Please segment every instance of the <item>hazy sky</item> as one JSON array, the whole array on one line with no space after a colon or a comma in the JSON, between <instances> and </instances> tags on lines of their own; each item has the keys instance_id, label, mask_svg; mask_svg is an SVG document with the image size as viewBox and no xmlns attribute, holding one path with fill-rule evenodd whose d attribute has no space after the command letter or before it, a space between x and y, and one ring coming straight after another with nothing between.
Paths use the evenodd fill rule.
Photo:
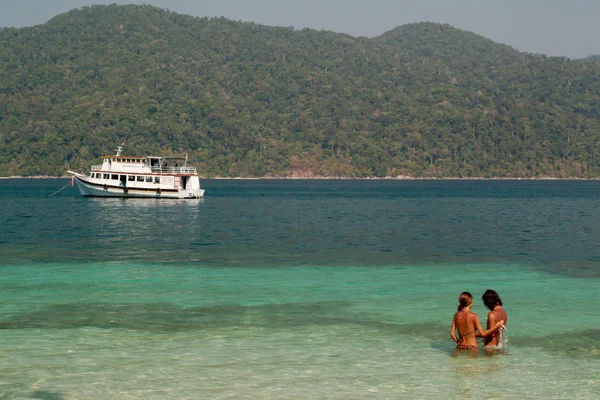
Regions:
<instances>
[{"instance_id":1,"label":"hazy sky","mask_svg":"<svg viewBox=\"0 0 600 400\"><path fill-rule=\"evenodd\" d=\"M600 0L128 0L0 0L0 26L29 26L43 23L60 13L91 4L150 4L173 11L194 16L223 16L232 20L252 21L267 25L305 27L346 33L356 36L377 36L400 25L412 22L429 21L444 23L479 34L498 42L510 45L522 51L574 58L579 58L594 54L600 54Z\"/></svg>"}]
</instances>

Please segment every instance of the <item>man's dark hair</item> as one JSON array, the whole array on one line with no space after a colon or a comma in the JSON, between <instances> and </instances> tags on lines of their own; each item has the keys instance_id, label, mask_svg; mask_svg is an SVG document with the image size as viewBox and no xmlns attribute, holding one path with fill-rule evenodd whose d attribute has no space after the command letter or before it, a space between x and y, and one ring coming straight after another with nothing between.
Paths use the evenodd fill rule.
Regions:
<instances>
[{"instance_id":1,"label":"man's dark hair","mask_svg":"<svg viewBox=\"0 0 600 400\"><path fill-rule=\"evenodd\" d=\"M493 310L493 308L497 305L498 305L502 306L503 304L500 298L500 297L496 291L489 289L482 295L482 300L484 304L489 310Z\"/></svg>"}]
</instances>

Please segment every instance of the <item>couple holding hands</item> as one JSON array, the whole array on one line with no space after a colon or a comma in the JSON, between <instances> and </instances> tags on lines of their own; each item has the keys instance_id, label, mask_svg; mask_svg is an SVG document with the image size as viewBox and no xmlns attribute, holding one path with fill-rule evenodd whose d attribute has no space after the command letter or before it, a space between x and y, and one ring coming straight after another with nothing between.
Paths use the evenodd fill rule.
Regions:
<instances>
[{"instance_id":1,"label":"couple holding hands","mask_svg":"<svg viewBox=\"0 0 600 400\"><path fill-rule=\"evenodd\" d=\"M469 350L478 349L477 337L484 337L484 348L497 348L501 343L501 334L507 322L508 318L506 311L502 307L502 302L498 294L493 290L487 290L482 297L483 303L489 310L487 322L487 330L483 329L477 315L470 310L473 298L469 292L463 292L459 297L458 311L454 315L451 326L450 335L457 344L456 348L460 350Z\"/></svg>"}]
</instances>

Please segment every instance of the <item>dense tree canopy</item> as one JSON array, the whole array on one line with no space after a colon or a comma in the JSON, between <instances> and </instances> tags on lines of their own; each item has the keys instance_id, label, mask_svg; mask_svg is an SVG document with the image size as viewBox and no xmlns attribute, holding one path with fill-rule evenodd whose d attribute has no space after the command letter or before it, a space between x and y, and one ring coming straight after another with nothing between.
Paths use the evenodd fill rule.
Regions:
<instances>
[{"instance_id":1,"label":"dense tree canopy","mask_svg":"<svg viewBox=\"0 0 600 400\"><path fill-rule=\"evenodd\" d=\"M600 55L592 55L585 58L584 57L584 61L595 62L600 62Z\"/></svg>"},{"instance_id":2,"label":"dense tree canopy","mask_svg":"<svg viewBox=\"0 0 600 400\"><path fill-rule=\"evenodd\" d=\"M59 15L45 24L22 29L6 28L0 30L0 175L63 175L67 169L86 170L103 153L112 153L118 144L126 142L125 151L131 155L187 153L204 176L321 176L376 177L405 175L417 177L600 177L600 63L522 53L469 32L434 23L408 24L371 39L323 31L266 26L217 18L195 18L147 6L110 6L87 7Z\"/></svg>"}]
</instances>

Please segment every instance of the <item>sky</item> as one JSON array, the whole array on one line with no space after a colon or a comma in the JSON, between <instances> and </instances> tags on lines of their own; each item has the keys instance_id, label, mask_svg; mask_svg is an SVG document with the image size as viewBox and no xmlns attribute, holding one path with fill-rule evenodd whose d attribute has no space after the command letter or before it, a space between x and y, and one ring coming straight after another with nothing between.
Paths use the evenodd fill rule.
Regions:
<instances>
[{"instance_id":1,"label":"sky","mask_svg":"<svg viewBox=\"0 0 600 400\"><path fill-rule=\"evenodd\" d=\"M409 23L426 21L443 23L484 36L497 42L509 45L523 52L578 58L600 53L600 0L124 0L0 0L0 27L21 27L42 24L57 15L73 9L94 4L149 4L175 12L200 17L225 17L232 20L258 23L273 26L291 26L299 29L308 28L328 30L358 36L374 37L401 25Z\"/></svg>"}]
</instances>

